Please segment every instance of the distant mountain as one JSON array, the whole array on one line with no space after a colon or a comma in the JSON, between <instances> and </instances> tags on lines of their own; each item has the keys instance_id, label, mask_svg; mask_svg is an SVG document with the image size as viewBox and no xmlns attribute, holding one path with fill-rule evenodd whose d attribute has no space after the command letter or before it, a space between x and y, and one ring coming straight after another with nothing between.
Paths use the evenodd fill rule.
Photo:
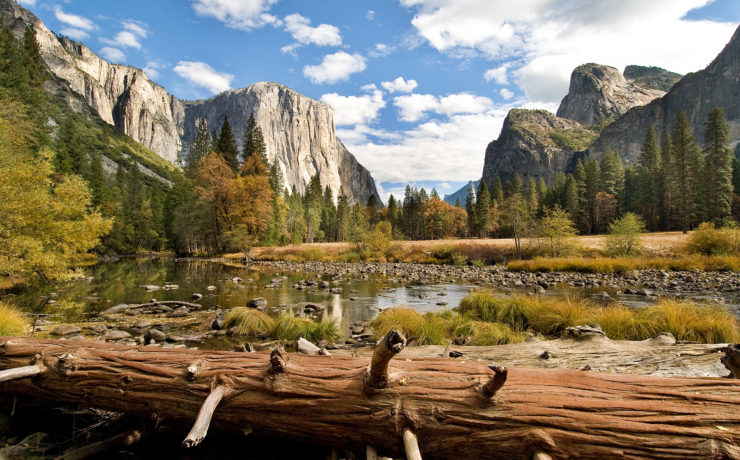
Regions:
<instances>
[{"instance_id":1,"label":"distant mountain","mask_svg":"<svg viewBox=\"0 0 740 460\"><path fill-rule=\"evenodd\" d=\"M336 137L332 108L280 85L272 83L259 83L241 90L229 91L205 101L182 102L148 78L144 71L130 66L112 64L99 57L84 45L54 34L35 16L12 0L0 0L0 22L20 32L29 25L34 27L44 61L55 78L48 86L49 91L64 97L71 108L92 118L101 119L171 162L175 161L191 140L197 116L205 116L211 128L219 129L224 116L228 116L240 145L244 124L253 110L265 137L268 157L280 159L287 185L303 191L311 175L318 172L324 185L329 185L337 196L340 186L351 200L364 203L371 194L377 194L374 182L368 171L353 157Z\"/></svg>"},{"instance_id":2,"label":"distant mountain","mask_svg":"<svg viewBox=\"0 0 740 460\"><path fill-rule=\"evenodd\" d=\"M469 189L472 187L474 192L476 191L480 183L480 179L476 181L470 181L465 185L455 192L444 196L444 200L450 204L455 205L458 198L465 209L466 200Z\"/></svg>"},{"instance_id":3,"label":"distant mountain","mask_svg":"<svg viewBox=\"0 0 740 460\"><path fill-rule=\"evenodd\" d=\"M557 173L570 171L579 157L587 156L598 159L610 148L621 154L625 164L635 164L649 125L653 125L660 136L671 130L679 111L684 110L693 126L696 139L702 143L704 126L708 112L716 106L724 108L730 130L731 148L740 145L740 30L738 28L728 44L706 69L684 76L656 67L627 66L623 76L613 67L595 64L584 64L572 72L569 92L563 100L555 116L547 112L515 109L510 112L497 139L489 144L486 150L483 178L489 185L498 177L505 181L518 174L523 177L544 178L549 185Z\"/></svg>"}]
</instances>

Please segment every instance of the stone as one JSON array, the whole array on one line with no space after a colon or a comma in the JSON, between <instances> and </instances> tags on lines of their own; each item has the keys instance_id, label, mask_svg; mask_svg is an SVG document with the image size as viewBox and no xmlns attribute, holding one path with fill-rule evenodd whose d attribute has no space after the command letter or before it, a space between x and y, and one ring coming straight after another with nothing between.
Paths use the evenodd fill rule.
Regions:
<instances>
[{"instance_id":1,"label":"stone","mask_svg":"<svg viewBox=\"0 0 740 460\"><path fill-rule=\"evenodd\" d=\"M182 342L186 341L186 338L179 336L171 334L170 334L166 336L166 341L172 343Z\"/></svg>"},{"instance_id":2,"label":"stone","mask_svg":"<svg viewBox=\"0 0 740 460\"><path fill-rule=\"evenodd\" d=\"M140 329L148 328L149 327L149 323L145 320L138 320L133 324L133 328Z\"/></svg>"},{"instance_id":3,"label":"stone","mask_svg":"<svg viewBox=\"0 0 740 460\"><path fill-rule=\"evenodd\" d=\"M142 287L147 291L155 291L161 289L159 286L153 285L143 285Z\"/></svg>"},{"instance_id":4,"label":"stone","mask_svg":"<svg viewBox=\"0 0 740 460\"><path fill-rule=\"evenodd\" d=\"M225 317L228 311L224 309L224 311L219 312L216 317L213 321L211 327L212 330L221 330L224 328L225 322Z\"/></svg>"},{"instance_id":5,"label":"stone","mask_svg":"<svg viewBox=\"0 0 740 460\"><path fill-rule=\"evenodd\" d=\"M104 325L96 325L90 328L90 332L95 335L101 335L107 332L108 328Z\"/></svg>"},{"instance_id":6,"label":"stone","mask_svg":"<svg viewBox=\"0 0 740 460\"><path fill-rule=\"evenodd\" d=\"M307 313L314 313L320 311L322 311L326 309L325 305L309 303L303 306L304 312Z\"/></svg>"},{"instance_id":7,"label":"stone","mask_svg":"<svg viewBox=\"0 0 740 460\"><path fill-rule=\"evenodd\" d=\"M267 300L261 297L257 297L249 300L246 302L246 306L250 308L261 309L267 308L268 304Z\"/></svg>"},{"instance_id":8,"label":"stone","mask_svg":"<svg viewBox=\"0 0 740 460\"><path fill-rule=\"evenodd\" d=\"M147 341L164 342L166 339L166 335L161 331L157 329L149 329L145 335L145 337Z\"/></svg>"},{"instance_id":9,"label":"stone","mask_svg":"<svg viewBox=\"0 0 740 460\"><path fill-rule=\"evenodd\" d=\"M189 316L190 312L188 308L184 306L183 306L174 310L169 316L173 318L179 318Z\"/></svg>"},{"instance_id":10,"label":"stone","mask_svg":"<svg viewBox=\"0 0 740 460\"><path fill-rule=\"evenodd\" d=\"M114 306L107 309L100 313L102 315L107 315L121 313L129 309L131 307L127 304L121 304Z\"/></svg>"},{"instance_id":11,"label":"stone","mask_svg":"<svg viewBox=\"0 0 740 460\"><path fill-rule=\"evenodd\" d=\"M330 283L328 281L322 280L320 281L319 281L317 285L319 289L327 289L330 287Z\"/></svg>"},{"instance_id":12,"label":"stone","mask_svg":"<svg viewBox=\"0 0 740 460\"><path fill-rule=\"evenodd\" d=\"M116 341L131 338L131 334L125 331L115 330L110 330L105 334L104 339L107 341Z\"/></svg>"},{"instance_id":13,"label":"stone","mask_svg":"<svg viewBox=\"0 0 740 460\"><path fill-rule=\"evenodd\" d=\"M53 329L50 333L51 335L62 336L66 336L81 333L81 328L77 326L73 325L69 325L65 324L66 325L60 325Z\"/></svg>"},{"instance_id":14,"label":"stone","mask_svg":"<svg viewBox=\"0 0 740 460\"><path fill-rule=\"evenodd\" d=\"M197 301L202 299L203 297L203 295L199 293L193 293L192 296L192 300L193 300Z\"/></svg>"},{"instance_id":15,"label":"stone","mask_svg":"<svg viewBox=\"0 0 740 460\"><path fill-rule=\"evenodd\" d=\"M215 291L217 289L216 286L211 285L206 288L209 291Z\"/></svg>"}]
</instances>

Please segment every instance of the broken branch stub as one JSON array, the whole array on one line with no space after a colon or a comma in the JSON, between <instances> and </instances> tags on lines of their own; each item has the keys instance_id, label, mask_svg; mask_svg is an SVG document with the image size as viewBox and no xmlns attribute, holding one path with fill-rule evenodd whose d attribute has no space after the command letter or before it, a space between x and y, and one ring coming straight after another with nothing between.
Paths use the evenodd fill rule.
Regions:
<instances>
[{"instance_id":1,"label":"broken branch stub","mask_svg":"<svg viewBox=\"0 0 740 460\"><path fill-rule=\"evenodd\" d=\"M9 369L0 371L0 383L29 377L37 375L42 373L45 369L42 365L31 365L30 366L26 366Z\"/></svg>"},{"instance_id":2,"label":"broken branch stub","mask_svg":"<svg viewBox=\"0 0 740 460\"><path fill-rule=\"evenodd\" d=\"M723 363L727 369L731 371L732 377L737 379L740 378L740 344L729 344L724 350L724 354L721 358L722 365Z\"/></svg>"},{"instance_id":3,"label":"broken branch stub","mask_svg":"<svg viewBox=\"0 0 740 460\"><path fill-rule=\"evenodd\" d=\"M368 373L367 385L374 389L380 389L385 387L388 382L388 370L390 360L404 348L406 344L406 338L398 331L392 329L385 337L378 341L375 348Z\"/></svg>"},{"instance_id":4,"label":"broken branch stub","mask_svg":"<svg viewBox=\"0 0 740 460\"><path fill-rule=\"evenodd\" d=\"M201 443L206 436L214 413L218 405L226 394L226 386L220 385L214 388L205 400L198 414L195 422L191 430L181 445L186 448L190 448L196 446Z\"/></svg>"},{"instance_id":5,"label":"broken branch stub","mask_svg":"<svg viewBox=\"0 0 740 460\"><path fill-rule=\"evenodd\" d=\"M508 371L506 367L503 367L494 365L490 365L489 368L494 371L494 375L490 378L488 382L482 386L481 391L484 397L488 398L492 398L501 387L505 384L508 375Z\"/></svg>"}]
</instances>

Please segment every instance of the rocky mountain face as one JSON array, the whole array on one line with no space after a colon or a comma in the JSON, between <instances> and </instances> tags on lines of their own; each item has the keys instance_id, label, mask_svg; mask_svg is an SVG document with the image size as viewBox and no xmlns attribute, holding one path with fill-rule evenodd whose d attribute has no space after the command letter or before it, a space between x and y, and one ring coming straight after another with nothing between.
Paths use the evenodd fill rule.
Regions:
<instances>
[{"instance_id":1,"label":"rocky mountain face","mask_svg":"<svg viewBox=\"0 0 740 460\"><path fill-rule=\"evenodd\" d=\"M589 155L599 159L608 148L618 151L628 165L636 162L648 126L654 125L659 137L671 131L680 110L685 111L694 128L694 135L700 144L703 140L704 125L708 113L716 106L723 107L730 129L731 147L735 148L740 142L740 28L738 28L730 41L719 55L704 70L686 75L670 89L666 95L651 102L645 106L632 109L604 130L601 135L589 149Z\"/></svg>"},{"instance_id":2,"label":"rocky mountain face","mask_svg":"<svg viewBox=\"0 0 740 460\"><path fill-rule=\"evenodd\" d=\"M489 144L486 150L482 180L491 185L497 176L504 182L512 179L517 173L524 179L531 177L536 180L541 177L550 185L556 174L567 169L575 152L585 150L597 134L575 121L557 117L548 111L540 110L512 109L508 114L498 138Z\"/></svg>"},{"instance_id":3,"label":"rocky mountain face","mask_svg":"<svg viewBox=\"0 0 740 460\"><path fill-rule=\"evenodd\" d=\"M336 198L341 187L346 195L357 202L365 203L370 196L377 193L374 182L369 173L344 146L336 136L332 108L324 103L307 97L282 85L271 82L260 82L242 89L227 91L207 100L185 102L185 116L183 142L186 147L196 135L196 120L205 119L209 129L219 129L227 116L240 149L244 141L243 136L249 116L253 114L264 135L268 157L279 159L287 184L296 186L302 192L312 176L318 172L322 184L330 186Z\"/></svg>"},{"instance_id":4,"label":"rocky mountain face","mask_svg":"<svg viewBox=\"0 0 740 460\"><path fill-rule=\"evenodd\" d=\"M351 200L363 203L373 194L377 195L373 178L336 137L331 107L275 83L259 83L240 90L229 91L205 101L182 102L149 79L142 70L128 66L112 64L99 57L84 45L54 34L38 18L12 0L0 0L0 21L20 33L29 25L34 27L44 61L54 77L47 85L50 92L64 97L70 107L91 117L98 117L169 161L174 162L192 139L196 118L204 117L210 129L219 129L225 116L229 117L240 147L247 118L253 112L263 132L269 156L280 158L287 186L295 186L302 192L311 175L318 172L323 185L329 185L337 196L340 185Z\"/></svg>"},{"instance_id":5,"label":"rocky mountain face","mask_svg":"<svg viewBox=\"0 0 740 460\"><path fill-rule=\"evenodd\" d=\"M174 161L180 148L180 136L182 129L183 109L181 103L163 88L150 81L142 70L127 66L111 64L99 57L84 45L55 35L34 15L11 0L0 0L0 11L5 23L17 30L22 30L28 25L34 27L44 61L53 75L66 84L73 94L80 96L93 113L108 123L117 127L130 137L154 151L167 160ZM78 97L69 95L69 102L73 109L81 110Z\"/></svg>"},{"instance_id":6,"label":"rocky mountain face","mask_svg":"<svg viewBox=\"0 0 740 460\"><path fill-rule=\"evenodd\" d=\"M671 87L681 79L683 75L666 70L659 67L649 66L628 65L625 69L623 74L628 80L632 80L635 84L644 88L659 90L665 92L669 91Z\"/></svg>"},{"instance_id":7,"label":"rocky mountain face","mask_svg":"<svg viewBox=\"0 0 740 460\"><path fill-rule=\"evenodd\" d=\"M579 66L572 73L570 81L569 92L562 101L557 111L557 116L563 118L576 121L586 126L595 125L610 119L616 119L628 111L632 107L645 105L654 99L663 95L664 91L640 86L633 81L625 78L616 68L592 63Z\"/></svg>"}]
</instances>

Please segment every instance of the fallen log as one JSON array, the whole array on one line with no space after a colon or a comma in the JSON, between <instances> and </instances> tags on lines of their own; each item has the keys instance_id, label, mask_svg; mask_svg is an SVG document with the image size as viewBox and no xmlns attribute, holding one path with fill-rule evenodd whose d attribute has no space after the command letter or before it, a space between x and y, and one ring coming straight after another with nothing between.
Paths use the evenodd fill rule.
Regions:
<instances>
[{"instance_id":1,"label":"fallen log","mask_svg":"<svg viewBox=\"0 0 740 460\"><path fill-rule=\"evenodd\" d=\"M44 339L0 338L0 371L39 363L46 370L38 375L0 383L0 392L123 412L183 426L183 439L195 420L196 437L206 434L202 427L239 433L248 428L265 435L288 438L350 450L373 446L384 455L402 456L404 452L437 458L592 458L740 458L740 380L715 378L667 378L548 369L490 368L483 363L445 358L411 360L403 359L403 337L399 334L381 339L372 358L288 354L278 349L268 352L246 353L128 346L95 342L72 342Z\"/></svg>"}]
</instances>

